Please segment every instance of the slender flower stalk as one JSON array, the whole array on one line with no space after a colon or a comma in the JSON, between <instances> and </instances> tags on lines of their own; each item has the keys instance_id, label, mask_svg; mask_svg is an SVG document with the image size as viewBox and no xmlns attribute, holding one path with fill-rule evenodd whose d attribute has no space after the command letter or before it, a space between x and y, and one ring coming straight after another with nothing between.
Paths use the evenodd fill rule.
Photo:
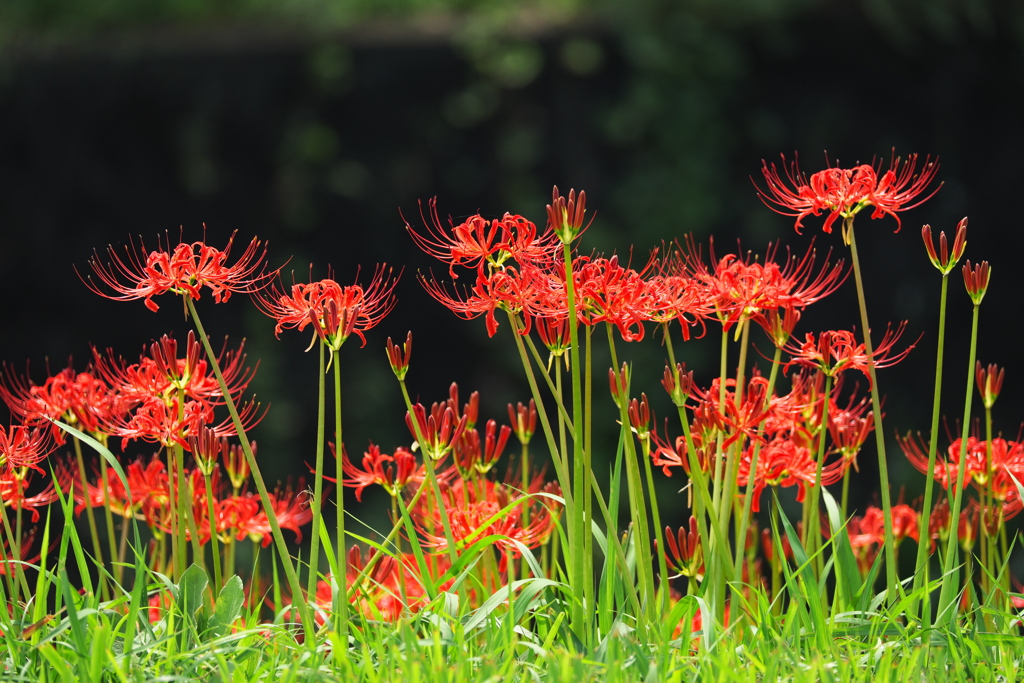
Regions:
<instances>
[{"instance_id":1,"label":"slender flower stalk","mask_svg":"<svg viewBox=\"0 0 1024 683\"><path fill-rule=\"evenodd\" d=\"M956 520L960 519L966 471L966 459L974 385L979 315L980 306L989 285L991 271L987 260L973 267L968 259L962 270L967 292L973 303L971 335L967 381L962 428L960 458L953 497L950 509L950 519ZM949 621L954 619L955 592L959 582L959 567L957 561L959 544L951 541L948 545L943 560L942 567L943 571L937 610L937 619Z\"/></svg>"},{"instance_id":2,"label":"slender flower stalk","mask_svg":"<svg viewBox=\"0 0 1024 683\"><path fill-rule=\"evenodd\" d=\"M958 224L951 254L945 232L939 233L939 250L935 249L930 225L922 226L922 236L930 262L938 269L942 276L937 339L936 364L925 488L921 511L926 513L932 509L934 494L934 485L942 385L948 282L948 276L963 255L966 247L967 221L966 216ZM927 544L919 541L915 564L915 573L912 594L917 595L921 585L928 583L930 564ZM921 600L920 616L922 628L926 631L931 625L931 598ZM919 520L918 539L925 539L928 535L929 514L921 514Z\"/></svg>"}]
</instances>

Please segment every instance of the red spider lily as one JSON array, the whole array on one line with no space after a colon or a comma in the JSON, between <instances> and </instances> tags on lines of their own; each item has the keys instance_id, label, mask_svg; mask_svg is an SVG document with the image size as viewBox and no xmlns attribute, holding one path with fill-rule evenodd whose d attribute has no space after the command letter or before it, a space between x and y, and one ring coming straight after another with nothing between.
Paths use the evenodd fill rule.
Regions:
<instances>
[{"instance_id":1,"label":"red spider lily","mask_svg":"<svg viewBox=\"0 0 1024 683\"><path fill-rule=\"evenodd\" d=\"M479 430L467 428L454 446L454 460L464 477L471 476L470 469L480 474L487 474L501 456L512 432L510 427L503 425L499 429L496 421L492 419L486 423L485 434L482 439Z\"/></svg>"},{"instance_id":2,"label":"red spider lily","mask_svg":"<svg viewBox=\"0 0 1024 683\"><path fill-rule=\"evenodd\" d=\"M56 447L47 430L23 425L13 425L6 429L0 424L0 467L22 468L29 467L43 473L43 471L37 464L47 457Z\"/></svg>"},{"instance_id":3,"label":"red spider lily","mask_svg":"<svg viewBox=\"0 0 1024 683\"><path fill-rule=\"evenodd\" d=\"M785 365L785 370L794 365L819 369L825 374L835 377L849 369L859 370L871 381L869 365L877 369L894 365L906 357L916 344L912 344L898 353L890 355L891 350L907 326L905 320L894 332L890 326L870 357L868 356L863 343L858 343L852 332L843 330L822 332L816 340L812 333L808 333L802 343L791 343L784 348L792 357Z\"/></svg>"},{"instance_id":4,"label":"red spider lily","mask_svg":"<svg viewBox=\"0 0 1024 683\"><path fill-rule=\"evenodd\" d=\"M945 232L940 232L938 253L935 248L930 225L924 225L922 229L922 237L931 263L941 272L944 277L949 274L963 255L966 245L967 218L965 216L958 224L953 246L952 254L950 254L948 243Z\"/></svg>"},{"instance_id":5,"label":"red spider lily","mask_svg":"<svg viewBox=\"0 0 1024 683\"><path fill-rule=\"evenodd\" d=\"M148 355L142 355L138 363L128 365L108 350L106 358L94 349L96 373L117 392L125 407L155 399L167 402L183 398L213 406L224 402L220 385L204 356L202 345L197 341L193 332L189 332L185 345L184 357L178 358L179 344L173 337L165 335L150 345ZM255 374L255 369L245 366L244 339L237 349L229 349L226 340L217 360L230 394L236 398L245 390Z\"/></svg>"},{"instance_id":6,"label":"red spider lily","mask_svg":"<svg viewBox=\"0 0 1024 683\"><path fill-rule=\"evenodd\" d=\"M682 407L694 388L693 375L693 371L686 372L684 363L677 363L674 371L667 363L663 374L662 385L676 406Z\"/></svg>"},{"instance_id":7,"label":"red spider lily","mask_svg":"<svg viewBox=\"0 0 1024 683\"><path fill-rule=\"evenodd\" d=\"M304 491L301 480L297 489L287 486L268 494L280 528L291 530L296 536L296 541L301 542L302 534L301 527L312 520L312 512L308 504L308 492ZM258 496L245 496L256 504L257 511L247 518L239 516L234 520L234 526L237 530L236 539L241 540L247 536L255 541L260 540L263 547L269 546L272 540L271 529L267 515L263 509Z\"/></svg>"},{"instance_id":8,"label":"red spider lily","mask_svg":"<svg viewBox=\"0 0 1024 683\"><path fill-rule=\"evenodd\" d=\"M704 573L704 562L701 542L697 527L697 519L691 515L688 527L680 527L675 535L669 527L665 528L666 549L665 556L668 566L680 576L701 578Z\"/></svg>"},{"instance_id":9,"label":"red spider lily","mask_svg":"<svg viewBox=\"0 0 1024 683\"><path fill-rule=\"evenodd\" d=\"M803 503L808 486L821 485L827 486L839 482L845 471L846 462L842 459L823 465L821 480L817 481L817 464L809 448L798 444L791 439L783 437L777 437L760 447L756 472L751 475L752 453L759 444L752 444L743 451L738 468L737 483L742 488L746 487L752 475L754 479L752 510L758 512L760 495L765 486L798 486L796 500Z\"/></svg>"},{"instance_id":10,"label":"red spider lily","mask_svg":"<svg viewBox=\"0 0 1024 683\"><path fill-rule=\"evenodd\" d=\"M617 372L614 368L610 368L608 374L609 379L610 393L617 407L621 407L629 399L628 394L630 371L627 363L623 362L620 369Z\"/></svg>"},{"instance_id":11,"label":"red spider lily","mask_svg":"<svg viewBox=\"0 0 1024 683\"><path fill-rule=\"evenodd\" d=\"M393 455L382 453L379 447L371 443L362 460L362 469L356 466L349 458L345 449L342 450L342 467L346 478L342 482L343 486L354 488L357 500L361 502L361 496L366 487L376 484L381 486L393 497L398 496L410 484L421 484L426 476L424 466L418 463L414 455L409 451L403 448L396 449Z\"/></svg>"},{"instance_id":12,"label":"red spider lily","mask_svg":"<svg viewBox=\"0 0 1024 683\"><path fill-rule=\"evenodd\" d=\"M600 322L607 322L617 327L624 341L641 341L644 335L643 323L649 319L647 311L655 307L650 302L650 288L644 280L642 273L620 265L616 254L609 258L598 257L581 263L579 270L575 274L575 293L578 300L577 315L583 324L594 325Z\"/></svg>"},{"instance_id":13,"label":"red spider lily","mask_svg":"<svg viewBox=\"0 0 1024 683\"><path fill-rule=\"evenodd\" d=\"M393 343L390 337L386 341L386 350L392 370L399 381L403 381L408 371L411 358L412 344L412 332L409 331L405 342L401 348L396 344Z\"/></svg>"},{"instance_id":14,"label":"red spider lily","mask_svg":"<svg viewBox=\"0 0 1024 683\"><path fill-rule=\"evenodd\" d=\"M470 395L468 402L462 406L460 412L459 399L459 388L457 383L453 382L449 388L449 397L446 405L452 409L456 420L466 417L466 430L470 430L474 429L479 415L479 406L480 398L479 391L473 391Z\"/></svg>"},{"instance_id":15,"label":"red spider lily","mask_svg":"<svg viewBox=\"0 0 1024 683\"><path fill-rule=\"evenodd\" d=\"M58 443L64 443L65 432L52 422L63 421L75 427L94 434L102 432L113 416L124 411L123 400L118 391L92 372L76 373L73 368L69 367L50 377L41 385L36 385L31 380L18 376L5 365L6 381L0 384L0 396L7 404L13 413L28 425L37 426L48 426Z\"/></svg>"},{"instance_id":16,"label":"red spider lily","mask_svg":"<svg viewBox=\"0 0 1024 683\"><path fill-rule=\"evenodd\" d=\"M190 436L196 436L204 425L218 437L234 435L236 430L233 422L229 417L214 425L214 409L205 402L188 400L181 402L175 399L169 402L158 398L147 398L128 415L112 420L110 427L110 435L122 437L122 450L130 440L140 440L152 443L158 443L166 447L179 444L187 450L191 447L188 440ZM239 413L244 430L248 430L262 419L265 414L258 403L248 402L240 406Z\"/></svg>"},{"instance_id":17,"label":"red spider lily","mask_svg":"<svg viewBox=\"0 0 1024 683\"><path fill-rule=\"evenodd\" d=\"M755 258L749 253L743 257L730 253L719 259L715 258L713 240L711 244L712 268L708 267L703 261L700 248L690 238L685 249L677 246L671 268L686 273L704 288L706 298L713 306L715 315L727 329L733 324L741 320L766 316L771 312L789 322L791 331L802 309L834 292L847 279L842 259L830 265L830 253L816 272L815 265L817 254L812 245L802 258L792 254L788 250L781 263L776 262L777 245L769 245L763 259Z\"/></svg>"},{"instance_id":18,"label":"red spider lily","mask_svg":"<svg viewBox=\"0 0 1024 683\"><path fill-rule=\"evenodd\" d=\"M957 479L961 465L965 468L964 485L972 484L981 491L987 491L995 502L1003 507L1003 515L1010 517L1020 512L1022 504L1016 482L1024 480L1024 444L999 438L986 441L972 436L967 439L965 456L961 462L962 441L958 438L949 446L946 458L937 459L933 475L936 482L948 489ZM898 440L908 459L915 468L926 473L928 461L926 448L919 435L915 438L910 434Z\"/></svg>"},{"instance_id":19,"label":"red spider lily","mask_svg":"<svg viewBox=\"0 0 1024 683\"><path fill-rule=\"evenodd\" d=\"M537 317L534 322L539 337L549 352L548 370L550 371L552 362L557 358L564 358L568 370L569 357L567 353L571 346L571 332L566 315L559 317Z\"/></svg>"},{"instance_id":20,"label":"red spider lily","mask_svg":"<svg viewBox=\"0 0 1024 683\"><path fill-rule=\"evenodd\" d=\"M540 259L547 259L558 245L555 235L549 232L539 237L535 225L521 216L507 213L501 218L489 221L477 214L456 226L449 217L449 228L443 227L437 213L435 198L428 202L430 219L424 216L421 202L420 207L421 218L426 228L426 234L420 234L406 222L406 228L416 244L428 254L449 265L449 272L453 279L457 279L456 266L471 268L483 273L485 264L491 268L502 268L510 258L522 263Z\"/></svg>"},{"instance_id":21,"label":"red spider lily","mask_svg":"<svg viewBox=\"0 0 1024 683\"><path fill-rule=\"evenodd\" d=\"M735 392L725 391L725 401L720 403L719 379L714 380L711 387L706 392L699 389L693 389L700 402L694 410L695 431L717 431L725 434L723 448L730 445L744 436L756 440L764 440L757 432L759 426L772 412L772 406L770 402L766 405L767 379L756 375L749 380L746 392L741 396L738 406ZM727 380L727 384L735 385L735 380Z\"/></svg>"},{"instance_id":22,"label":"red spider lily","mask_svg":"<svg viewBox=\"0 0 1024 683\"><path fill-rule=\"evenodd\" d=\"M454 410L447 404L433 404L429 416L422 404L418 403L412 406L412 411L406 413L406 423L414 438L426 457L439 461L447 455L465 430L468 419L465 415L458 419Z\"/></svg>"},{"instance_id":23,"label":"red spider lily","mask_svg":"<svg viewBox=\"0 0 1024 683\"><path fill-rule=\"evenodd\" d=\"M662 467L665 476L672 476L671 467L682 467L688 474L690 470L690 465L686 456L687 448L685 437L681 436L677 437L673 445L660 438L656 431L652 431L654 446L651 453L652 463L656 466ZM698 457L702 460L701 465L706 470L706 456L702 458L702 451L698 448Z\"/></svg>"},{"instance_id":24,"label":"red spider lily","mask_svg":"<svg viewBox=\"0 0 1024 683\"><path fill-rule=\"evenodd\" d=\"M1005 368L1001 368L995 364L989 364L987 368L983 367L980 361L976 361L975 375L976 383L985 408L991 410L1001 390L1005 374Z\"/></svg>"},{"instance_id":25,"label":"red spider lily","mask_svg":"<svg viewBox=\"0 0 1024 683\"><path fill-rule=\"evenodd\" d=\"M855 404L852 397L849 404L844 410L833 401L828 412L828 427L834 446L853 467L857 469L856 456L874 428L874 415L869 408L869 400L865 398Z\"/></svg>"},{"instance_id":26,"label":"red spider lily","mask_svg":"<svg viewBox=\"0 0 1024 683\"><path fill-rule=\"evenodd\" d=\"M127 518L134 516L145 521L152 528L157 528L159 521L165 517L170 501L170 486L164 462L155 456L145 464L140 460L128 464L125 471L131 493L130 497L119 476L113 469L108 470L106 481L98 481L95 485L87 482L85 492L81 488L78 471L71 465L63 467L57 473L62 490L71 492L76 503L75 514L79 514L88 507L99 507L108 506L114 514Z\"/></svg>"},{"instance_id":27,"label":"red spider lily","mask_svg":"<svg viewBox=\"0 0 1024 683\"><path fill-rule=\"evenodd\" d=\"M483 479L470 484L460 478L444 493L442 502L449 518L453 539L459 547L468 547L485 538L498 536L489 540L500 552L499 571L505 571L507 558L521 556L520 544L528 548L535 548L546 543L554 529L560 507L549 497L562 495L558 485L552 482L542 486L542 477L535 477L529 488L528 494L545 493L544 499L535 499L531 495L523 496L502 484ZM441 527L440 514L431 501L431 507L423 507L423 500L413 515L426 546L441 552L448 549L446 537L437 535L433 530ZM524 507L529 510L524 516ZM524 518L529 521L523 526Z\"/></svg>"},{"instance_id":28,"label":"red spider lily","mask_svg":"<svg viewBox=\"0 0 1024 683\"><path fill-rule=\"evenodd\" d=\"M851 545L855 548L873 544L880 547L883 543L885 537L884 524L884 514L881 508L869 506L862 517L854 517L851 522L850 537ZM909 537L916 541L919 539L918 512L905 503L892 506L892 522L894 542L898 545L904 539Z\"/></svg>"},{"instance_id":29,"label":"red spider lily","mask_svg":"<svg viewBox=\"0 0 1024 683\"><path fill-rule=\"evenodd\" d=\"M16 510L23 510L27 509L31 511L31 520L34 524L40 520L39 508L45 507L58 498L52 480L46 484L43 491L31 496L26 493L31 486L31 477L29 472L21 473L10 463L0 464L0 504Z\"/></svg>"},{"instance_id":30,"label":"red spider lily","mask_svg":"<svg viewBox=\"0 0 1024 683\"><path fill-rule=\"evenodd\" d=\"M985 261L972 267L970 260L967 260L963 268L963 275L967 292L975 306L979 306L983 299L989 285L991 270L988 262Z\"/></svg>"},{"instance_id":31,"label":"red spider lily","mask_svg":"<svg viewBox=\"0 0 1024 683\"><path fill-rule=\"evenodd\" d=\"M918 154L911 154L904 163L893 155L887 170L883 172L879 161L872 165L863 164L849 169L831 167L813 174L809 180L800 171L796 160L789 164L782 158L785 180L779 173L774 164L763 163L762 171L767 185L767 190L756 189L763 202L779 214L796 217L795 228L799 234L803 219L809 215L817 216L823 211L829 212L822 229L829 234L838 217L851 218L868 205L874 207L871 218L876 219L889 215L897 220L897 233L900 228L900 219L896 213L914 208L932 197L942 184L923 197L938 171L938 162L926 156L921 173L916 172Z\"/></svg>"},{"instance_id":32,"label":"red spider lily","mask_svg":"<svg viewBox=\"0 0 1024 683\"><path fill-rule=\"evenodd\" d=\"M542 287L548 283L539 279L540 271L533 269L520 270L510 266L488 273L478 273L477 278L469 293L450 294L445 287L436 281L420 274L419 279L426 292L462 319L470 320L484 314L488 335L493 337L499 327L495 316L496 311L503 310L513 314L525 312L523 334L529 332L534 309Z\"/></svg>"},{"instance_id":33,"label":"red spider lily","mask_svg":"<svg viewBox=\"0 0 1024 683\"><path fill-rule=\"evenodd\" d=\"M511 403L508 406L509 417L512 429L523 446L528 444L536 430L538 414L534 400L531 398L526 406L519 402L514 408Z\"/></svg>"},{"instance_id":34,"label":"red spider lily","mask_svg":"<svg viewBox=\"0 0 1024 683\"><path fill-rule=\"evenodd\" d=\"M296 329L300 331L313 324L315 334L333 351L337 350L352 333L359 337L364 347L366 342L364 333L378 324L394 307L396 299L393 293L401 273L392 279L392 270L383 263L377 267L367 287L357 284L343 286L329 278L307 284L293 283L288 294L275 285L256 294L254 301L263 312L276 320L275 335L279 336L283 329Z\"/></svg>"},{"instance_id":35,"label":"red spider lily","mask_svg":"<svg viewBox=\"0 0 1024 683\"><path fill-rule=\"evenodd\" d=\"M228 301L233 292L252 293L261 289L276 272L267 273L264 261L266 250L255 237L236 262L229 267L227 263L236 232L232 234L223 252L202 242L180 243L171 251L169 236L165 247L158 241L158 249L150 252L141 241L138 249L132 241L125 248L124 257L120 256L112 246L108 248L109 263L103 264L97 254L88 262L99 279L98 284L89 277L83 281L95 293L110 299L121 301L144 299L147 308L156 312L159 307L152 298L169 292L199 300L202 287L209 288L216 303Z\"/></svg>"},{"instance_id":36,"label":"red spider lily","mask_svg":"<svg viewBox=\"0 0 1024 683\"><path fill-rule=\"evenodd\" d=\"M563 244L569 244L584 231L583 225L586 200L585 192L581 191L578 196L572 188L567 199L560 194L556 185L552 193L552 204L546 206L547 212L548 228L560 239Z\"/></svg>"},{"instance_id":37,"label":"red spider lily","mask_svg":"<svg viewBox=\"0 0 1024 683\"><path fill-rule=\"evenodd\" d=\"M646 394L642 393L639 401L635 398L631 400L627 411L630 422L630 427L642 442L650 438L650 432L651 412Z\"/></svg>"},{"instance_id":38,"label":"red spider lily","mask_svg":"<svg viewBox=\"0 0 1024 683\"><path fill-rule=\"evenodd\" d=\"M688 341L692 335L691 328L700 325L701 331L698 337L703 336L704 326L703 320L714 314L714 307L709 298L710 290L698 280L684 275L665 273L666 265L661 265L662 273L653 275L645 280L646 296L642 299L646 309L644 313L645 318L656 323L666 324L675 320L679 321L684 341Z\"/></svg>"},{"instance_id":39,"label":"red spider lily","mask_svg":"<svg viewBox=\"0 0 1024 683\"><path fill-rule=\"evenodd\" d=\"M34 527L27 530L21 540L17 543L18 557L14 556L8 544L7 533L0 534L0 576L12 576L15 572L14 566L19 560L23 563L37 563L41 556L37 552L33 557L31 549L38 529ZM29 629L27 627L22 633L22 637L27 637ZM1 638L4 631L0 631Z\"/></svg>"}]
</instances>

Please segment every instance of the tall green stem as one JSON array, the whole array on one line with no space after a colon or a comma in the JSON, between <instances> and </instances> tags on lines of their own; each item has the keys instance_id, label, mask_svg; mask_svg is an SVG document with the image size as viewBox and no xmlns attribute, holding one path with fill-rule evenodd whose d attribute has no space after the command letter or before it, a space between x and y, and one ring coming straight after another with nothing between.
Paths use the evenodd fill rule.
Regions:
<instances>
[{"instance_id":1,"label":"tall green stem","mask_svg":"<svg viewBox=\"0 0 1024 683\"><path fill-rule=\"evenodd\" d=\"M937 612L938 618L952 621L954 617L955 592L959 584L959 574L958 557L959 545L957 534L962 503L966 466L966 454L973 395L979 315L980 304L975 304L973 308L968 370L962 427L960 455L952 504L950 510L950 538L942 564L943 571Z\"/></svg>"},{"instance_id":2,"label":"tall green stem","mask_svg":"<svg viewBox=\"0 0 1024 683\"><path fill-rule=\"evenodd\" d=\"M591 546L590 521L586 515L585 497L587 488L585 482L590 469L589 455L584 448L583 410L580 348L571 247L569 243L563 242L563 255L565 274L568 323L570 334L570 351L573 435L573 491L576 502L570 526L569 540L570 544L570 583L572 591L579 599L573 602L571 623L586 647L590 644L590 620L587 616L588 611L593 611L594 605L584 605L584 597L593 593L584 587L584 583L593 579L586 575L586 555L592 553Z\"/></svg>"},{"instance_id":3,"label":"tall green stem","mask_svg":"<svg viewBox=\"0 0 1024 683\"><path fill-rule=\"evenodd\" d=\"M884 551L886 571L887 601L891 604L896 598L899 590L893 533L892 509L885 443L880 396L874 364L869 361L868 366L871 390L880 481L880 496L882 503L884 522ZM853 266L866 354L870 360L873 356L873 348L861 270L854 232L853 216L844 219L844 233L848 238Z\"/></svg>"},{"instance_id":4,"label":"tall green stem","mask_svg":"<svg viewBox=\"0 0 1024 683\"><path fill-rule=\"evenodd\" d=\"M342 457L337 457L336 462L336 492L337 556L342 567L342 576L337 578L337 589L334 599L334 611L336 615L337 627L336 632L347 639L348 627L348 608L347 571L343 568L347 567L347 559L345 529L345 519ZM341 448L343 441L341 372L338 358L334 358L333 378L334 382L335 431L337 448Z\"/></svg>"},{"instance_id":5,"label":"tall green stem","mask_svg":"<svg viewBox=\"0 0 1024 683\"><path fill-rule=\"evenodd\" d=\"M319 348L317 428L314 476L314 489L311 505L313 532L311 534L310 544L309 567L307 578L307 596L316 595L320 554L319 539L319 530L322 520L323 483L325 436L325 395L326 351L325 344L321 341ZM337 461L341 463L343 445L339 437L336 443ZM337 484L339 494L342 487L342 481L339 477ZM340 558L343 563L345 556L341 553Z\"/></svg>"},{"instance_id":6,"label":"tall green stem","mask_svg":"<svg viewBox=\"0 0 1024 683\"><path fill-rule=\"evenodd\" d=\"M315 646L315 625L305 596L275 512L274 507L235 404L225 380L216 355L211 346L191 298L186 296L185 301L221 390L227 408L240 441L242 449L261 500L282 565L292 594L293 601L297 604L305 635L305 643L311 648Z\"/></svg>"},{"instance_id":7,"label":"tall green stem","mask_svg":"<svg viewBox=\"0 0 1024 683\"><path fill-rule=\"evenodd\" d=\"M941 397L947 300L948 282L948 273L943 273L941 287L935 377L929 444L928 461L924 495L919 522L919 540L915 564L915 575L912 592L916 595L921 585L928 585L930 558L926 541L928 535L928 523L933 503L934 489L934 476L937 458L937 450ZM921 627L926 630L931 626L931 598L926 595L921 604Z\"/></svg>"}]
</instances>

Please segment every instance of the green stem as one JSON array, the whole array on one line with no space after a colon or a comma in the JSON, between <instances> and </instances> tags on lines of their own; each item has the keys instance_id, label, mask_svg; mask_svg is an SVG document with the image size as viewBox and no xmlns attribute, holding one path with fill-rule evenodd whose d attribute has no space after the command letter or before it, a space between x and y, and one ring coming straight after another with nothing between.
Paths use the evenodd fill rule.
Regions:
<instances>
[{"instance_id":1,"label":"green stem","mask_svg":"<svg viewBox=\"0 0 1024 683\"><path fill-rule=\"evenodd\" d=\"M344 487L342 483L344 474L343 469L343 459L339 456L336 460L336 496L337 554L342 571L342 576L336 579L338 586L333 605L337 624L336 632L342 638L342 642L347 642L349 622L348 610L349 604L347 582L347 559L345 529ZM341 370L338 359L334 358L334 371L333 375L334 385L335 428L336 448L341 448L343 443Z\"/></svg>"},{"instance_id":2,"label":"green stem","mask_svg":"<svg viewBox=\"0 0 1024 683\"><path fill-rule=\"evenodd\" d=\"M981 306L976 303L971 318L971 349L967 377L967 394L964 400L964 422L961 437L961 454L959 454L959 465L956 469L956 486L953 491L953 502L949 509L949 544L942 562L942 583L939 589L939 603L937 615L952 623L956 588L959 584L959 567L956 562L959 549L956 530L959 525L959 516L964 499L964 478L967 471L967 441L971 428L971 404L974 397L974 367L978 349L978 312Z\"/></svg>"},{"instance_id":3,"label":"green stem","mask_svg":"<svg viewBox=\"0 0 1024 683\"><path fill-rule=\"evenodd\" d=\"M185 301L220 387L225 403L230 415L269 523L272 535L282 563L292 596L293 601L297 604L305 635L305 642L310 648L315 647L316 640L315 625L282 532L270 497L233 399L224 379L216 354L213 350L191 298L185 296Z\"/></svg>"},{"instance_id":4,"label":"green stem","mask_svg":"<svg viewBox=\"0 0 1024 683\"><path fill-rule=\"evenodd\" d=\"M319 345L319 358L316 445L315 449L314 488L311 506L313 532L311 533L309 563L307 578L307 596L315 596L317 591L318 572L320 560L319 531L322 521L323 479L324 470L325 424L326 345L322 341ZM342 462L343 444L339 436L336 443L337 462ZM342 479L337 479L337 487L340 494L342 488ZM345 555L341 554L341 562L345 562ZM332 362L337 360L332 357Z\"/></svg>"},{"instance_id":5,"label":"green stem","mask_svg":"<svg viewBox=\"0 0 1024 683\"><path fill-rule=\"evenodd\" d=\"M583 410L580 348L571 247L569 243L563 243L563 257L565 272L568 323L570 334L570 362L572 401L573 445L573 491L576 502L571 520L569 537L570 547L569 559L571 568L569 578L572 593L580 598L573 601L571 624L586 648L590 645L590 621L587 617L587 612L593 609L593 605L584 605L584 598L593 592L584 587L584 583L593 579L585 575L586 555L591 544L585 503L586 487L585 483L590 464L589 457L584 448Z\"/></svg>"},{"instance_id":6,"label":"green stem","mask_svg":"<svg viewBox=\"0 0 1024 683\"><path fill-rule=\"evenodd\" d=\"M975 304L973 308L968 370L962 429L960 454L956 485L950 510L950 538L942 564L942 576L937 613L938 617L953 622L955 611L955 595L959 582L958 552L959 548L957 532L962 503L966 466L966 454L973 395L980 304Z\"/></svg>"},{"instance_id":7,"label":"green stem","mask_svg":"<svg viewBox=\"0 0 1024 683\"><path fill-rule=\"evenodd\" d=\"M869 362L868 366L873 409L880 481L880 496L882 503L884 522L884 550L886 570L887 601L891 604L896 598L900 587L897 577L893 532L892 509L880 396L873 362ZM848 237L853 266L866 354L869 359L874 355L861 271L853 226L853 217L845 219L844 234Z\"/></svg>"},{"instance_id":8,"label":"green stem","mask_svg":"<svg viewBox=\"0 0 1024 683\"><path fill-rule=\"evenodd\" d=\"M919 540L915 564L915 576L913 586L913 592L916 596L922 585L927 585L929 572L930 559L928 537L928 525L933 503L934 489L934 475L937 457L937 442L939 427L946 318L948 277L945 273L942 278L938 327L938 335L935 376L929 445L928 463L923 501L919 521ZM925 595L921 602L921 627L926 631L931 627L931 596Z\"/></svg>"}]
</instances>

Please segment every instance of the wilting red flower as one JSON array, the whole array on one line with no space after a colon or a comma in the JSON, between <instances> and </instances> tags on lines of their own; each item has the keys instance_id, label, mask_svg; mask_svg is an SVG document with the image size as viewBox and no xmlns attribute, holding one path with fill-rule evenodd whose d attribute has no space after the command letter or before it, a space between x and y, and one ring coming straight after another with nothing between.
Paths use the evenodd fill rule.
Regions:
<instances>
[{"instance_id":1,"label":"wilting red flower","mask_svg":"<svg viewBox=\"0 0 1024 683\"><path fill-rule=\"evenodd\" d=\"M276 320L275 335L279 336L282 329L296 329L301 331L312 323L316 335L333 351L339 350L343 342L353 333L359 338L364 346L366 342L364 332L377 325L394 307L396 300L393 292L400 275L392 278L392 270L384 264L377 267L370 282L365 288L358 284L343 286L329 278L307 284L293 283L288 294L275 285L255 296L254 301L263 312Z\"/></svg>"},{"instance_id":2,"label":"wilting red flower","mask_svg":"<svg viewBox=\"0 0 1024 683\"><path fill-rule=\"evenodd\" d=\"M919 155L911 154L903 164L896 156L891 159L888 170L882 172L880 161L870 165L864 164L848 169L830 167L811 176L810 180L800 171L796 160L789 164L782 158L786 179L782 179L774 164L763 163L762 172L767 184L767 190L758 189L758 194L769 207L781 214L796 217L795 227L799 233L804 218L809 215L818 215L823 211L830 212L822 228L826 233L830 233L834 222L840 217L851 218L866 206L874 206L871 218L876 219L889 215L897 220L897 233L900 227L898 212L914 208L933 196L941 184L925 196L921 196L932 182L938 169L938 163L927 156L920 174L915 171ZM848 241L844 230L844 243Z\"/></svg>"},{"instance_id":3,"label":"wilting red flower","mask_svg":"<svg viewBox=\"0 0 1024 683\"><path fill-rule=\"evenodd\" d=\"M86 285L95 293L110 299L122 301L143 299L150 310L157 311L159 307L152 298L169 292L199 300L202 287L209 288L216 303L227 301L233 292L252 293L262 288L274 273L266 273L264 259L266 249L254 238L236 262L228 267L227 262L236 232L232 235L223 251L208 246L205 242L181 243L171 250L168 236L166 248L158 241L158 249L150 252L140 240L138 249L132 241L125 248L124 258L112 246L108 248L109 264L101 263L98 253L88 262L99 279L98 284L89 277L85 279Z\"/></svg>"}]
</instances>

